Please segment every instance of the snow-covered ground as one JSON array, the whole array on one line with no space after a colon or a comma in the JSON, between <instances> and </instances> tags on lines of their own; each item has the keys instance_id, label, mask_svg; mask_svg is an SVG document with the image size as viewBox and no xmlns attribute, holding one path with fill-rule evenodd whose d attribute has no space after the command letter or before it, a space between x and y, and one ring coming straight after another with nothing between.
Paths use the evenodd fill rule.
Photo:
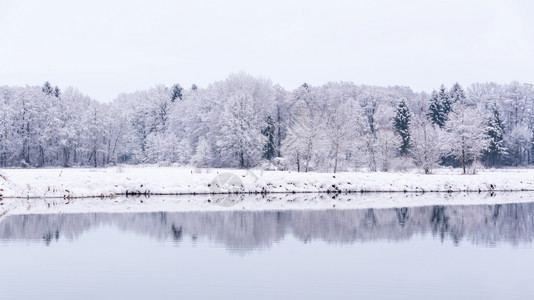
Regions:
<instances>
[{"instance_id":1,"label":"snow-covered ground","mask_svg":"<svg viewBox=\"0 0 534 300\"><path fill-rule=\"evenodd\" d=\"M143 166L122 166L106 168L32 169L0 169L0 193L3 198L19 197L28 198L44 198L113 197L117 195L136 193L157 195L184 194L254 193L353 192L443 192L534 191L534 170L526 169L517 169L481 170L475 175L462 175L459 169L442 169L431 175L425 175L417 172L397 173L363 172L337 173L302 173L282 171L241 170L223 169L197 170L190 168Z\"/></svg>"},{"instance_id":2,"label":"snow-covered ground","mask_svg":"<svg viewBox=\"0 0 534 300\"><path fill-rule=\"evenodd\" d=\"M524 169L482 170L476 175L460 175L459 170L443 169L432 175L424 175L416 172L406 173L384 173L362 172L330 174L324 173L303 173L272 171L219 169L199 170L185 168L128 166L99 169L14 169L0 170L0 218L13 214L113 212L200 211L229 210L348 209L405 207L436 205L466 205L534 202L534 170ZM185 194L181 196L153 196L158 194ZM363 192L398 192L394 193L359 193ZM310 194L316 192L337 192L333 193ZM525 192L506 192L502 191L529 191ZM357 192L348 194L343 192Z\"/></svg>"}]
</instances>

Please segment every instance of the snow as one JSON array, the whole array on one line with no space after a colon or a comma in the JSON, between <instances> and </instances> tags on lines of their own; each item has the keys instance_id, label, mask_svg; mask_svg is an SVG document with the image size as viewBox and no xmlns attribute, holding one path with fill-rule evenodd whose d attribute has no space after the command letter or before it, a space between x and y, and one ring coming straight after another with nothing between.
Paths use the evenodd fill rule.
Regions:
<instances>
[{"instance_id":1,"label":"snow","mask_svg":"<svg viewBox=\"0 0 534 300\"><path fill-rule=\"evenodd\" d=\"M461 169L439 169L437 174L361 172L331 174L327 173L298 173L292 172L226 169L196 170L189 168L156 167L152 166L128 166L97 169L84 168L60 169L16 169L0 170L0 194L0 220L7 215L18 214L116 212L131 212L247 210L352 209L406 207L437 205L464 205L517 203L534 201L534 192L503 192L508 191L534 191L534 170L523 169L482 170L476 175L460 175ZM180 196L153 196L157 194L183 194ZM383 193L361 193L362 191ZM230 195L223 193L234 192ZM342 192L356 192L346 194Z\"/></svg>"},{"instance_id":2,"label":"snow","mask_svg":"<svg viewBox=\"0 0 534 300\"><path fill-rule=\"evenodd\" d=\"M475 175L460 175L461 169L441 169L433 175L426 175L415 172L407 173L362 172L330 173L300 173L284 171L273 171L224 169L198 170L187 168L144 166L121 166L106 168L33 169L14 169L0 170L0 192L4 198L22 197L27 198L45 198L112 197L129 193L158 195L185 194L242 193L304 193L327 192L462 192L513 191L534 191L534 170L526 169L517 169L481 170Z\"/></svg>"}]
</instances>

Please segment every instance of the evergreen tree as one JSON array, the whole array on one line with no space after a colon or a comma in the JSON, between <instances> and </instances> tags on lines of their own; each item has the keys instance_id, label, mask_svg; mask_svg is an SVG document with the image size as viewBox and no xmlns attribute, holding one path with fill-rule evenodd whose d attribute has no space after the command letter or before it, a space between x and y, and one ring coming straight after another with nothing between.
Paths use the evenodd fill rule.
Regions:
<instances>
[{"instance_id":1,"label":"evergreen tree","mask_svg":"<svg viewBox=\"0 0 534 300\"><path fill-rule=\"evenodd\" d=\"M57 85L54 89L54 92L53 93L56 98L59 98L61 94L61 91Z\"/></svg>"},{"instance_id":2,"label":"evergreen tree","mask_svg":"<svg viewBox=\"0 0 534 300\"><path fill-rule=\"evenodd\" d=\"M442 112L443 118L443 123L444 123L448 120L448 116L449 114L452 110L452 105L453 103L451 99L450 95L447 91L444 85L441 85L438 95L438 100L441 105Z\"/></svg>"},{"instance_id":3,"label":"evergreen tree","mask_svg":"<svg viewBox=\"0 0 534 300\"><path fill-rule=\"evenodd\" d=\"M51 82L46 81L43 86L42 89L43 93L47 95L52 95L54 92L54 90L51 84L49 83Z\"/></svg>"},{"instance_id":4,"label":"evergreen tree","mask_svg":"<svg viewBox=\"0 0 534 300\"><path fill-rule=\"evenodd\" d=\"M177 99L183 100L182 99L183 95L182 94L183 89L179 84L175 84L174 86L173 84L171 95L171 102L173 102Z\"/></svg>"},{"instance_id":5,"label":"evergreen tree","mask_svg":"<svg viewBox=\"0 0 534 300\"><path fill-rule=\"evenodd\" d=\"M445 117L444 117L442 104L439 97L437 92L434 90L431 95L429 109L428 108L429 111L427 115L431 122L435 125L439 126L439 128L443 128L443 127L445 123Z\"/></svg>"},{"instance_id":6,"label":"evergreen tree","mask_svg":"<svg viewBox=\"0 0 534 300\"><path fill-rule=\"evenodd\" d=\"M453 104L458 103L465 104L467 97L466 99L465 93L461 86L457 83L455 83L451 89L449 95L447 105L448 105L447 109L448 109L447 113L450 112L451 107L449 107Z\"/></svg>"},{"instance_id":7,"label":"evergreen tree","mask_svg":"<svg viewBox=\"0 0 534 300\"><path fill-rule=\"evenodd\" d=\"M262 134L266 137L266 143L263 148L263 156L265 159L270 160L275 156L275 125L274 121L271 116L268 116L266 120L267 126L262 130Z\"/></svg>"},{"instance_id":8,"label":"evergreen tree","mask_svg":"<svg viewBox=\"0 0 534 300\"><path fill-rule=\"evenodd\" d=\"M399 149L401 154L404 155L408 154L410 143L410 134L409 129L411 118L411 114L408 108L404 99L397 105L396 115L394 119L394 126L396 131L400 136L402 140Z\"/></svg>"},{"instance_id":9,"label":"evergreen tree","mask_svg":"<svg viewBox=\"0 0 534 300\"><path fill-rule=\"evenodd\" d=\"M494 103L491 109L491 115L489 120L488 120L486 133L490 138L488 149L484 151L484 159L489 166L499 165L503 156L507 154L507 150L504 144L504 126L498 109L496 104Z\"/></svg>"}]
</instances>

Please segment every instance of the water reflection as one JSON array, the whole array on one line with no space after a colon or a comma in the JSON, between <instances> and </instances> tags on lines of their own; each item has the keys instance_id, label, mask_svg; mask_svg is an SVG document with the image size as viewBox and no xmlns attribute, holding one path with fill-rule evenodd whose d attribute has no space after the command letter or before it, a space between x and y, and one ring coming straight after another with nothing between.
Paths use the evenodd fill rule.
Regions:
<instances>
[{"instance_id":1,"label":"water reflection","mask_svg":"<svg viewBox=\"0 0 534 300\"><path fill-rule=\"evenodd\" d=\"M116 226L122 230L148 236L157 240L173 240L179 243L184 238L202 238L219 243L228 249L242 251L265 248L284 239L286 235L291 234L304 243L314 240L321 240L330 243L340 243L369 242L379 240L402 242L418 235L430 234L436 239L447 242L451 241L456 245L467 242L483 246L490 246L500 243L508 243L515 246L525 243L531 243L534 236L534 203L514 204L458 206L436 206L405 208L375 209L335 210L255 211L186 212L176 213L161 212L157 213L111 213L15 215L5 217L0 223L0 240L41 241L47 245L61 238L72 240L77 238L85 232L101 225Z\"/></svg>"}]
</instances>

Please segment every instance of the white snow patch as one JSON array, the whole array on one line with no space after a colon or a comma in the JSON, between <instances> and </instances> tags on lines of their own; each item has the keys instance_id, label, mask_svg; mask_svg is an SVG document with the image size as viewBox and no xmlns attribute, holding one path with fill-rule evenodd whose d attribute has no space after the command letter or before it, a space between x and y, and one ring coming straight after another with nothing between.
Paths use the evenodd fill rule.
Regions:
<instances>
[{"instance_id":1,"label":"white snow patch","mask_svg":"<svg viewBox=\"0 0 534 300\"><path fill-rule=\"evenodd\" d=\"M108 197L123 193L176 194L207 194L215 192L270 193L314 192L401 192L406 191L419 192L502 191L534 191L534 170L526 169L482 170L476 175L461 175L459 170L441 169L437 174L427 175L415 173L351 172L333 174L329 173L302 173L283 171L239 170L227 169L213 169L202 172L191 168L126 166L128 167L51 169L14 169L0 170L4 178L0 178L0 193L4 198L15 197L33 197L37 198L54 197L66 198L81 197ZM229 173L237 175L227 184L216 185L217 176L224 173ZM238 184L234 184L237 177Z\"/></svg>"}]
</instances>

